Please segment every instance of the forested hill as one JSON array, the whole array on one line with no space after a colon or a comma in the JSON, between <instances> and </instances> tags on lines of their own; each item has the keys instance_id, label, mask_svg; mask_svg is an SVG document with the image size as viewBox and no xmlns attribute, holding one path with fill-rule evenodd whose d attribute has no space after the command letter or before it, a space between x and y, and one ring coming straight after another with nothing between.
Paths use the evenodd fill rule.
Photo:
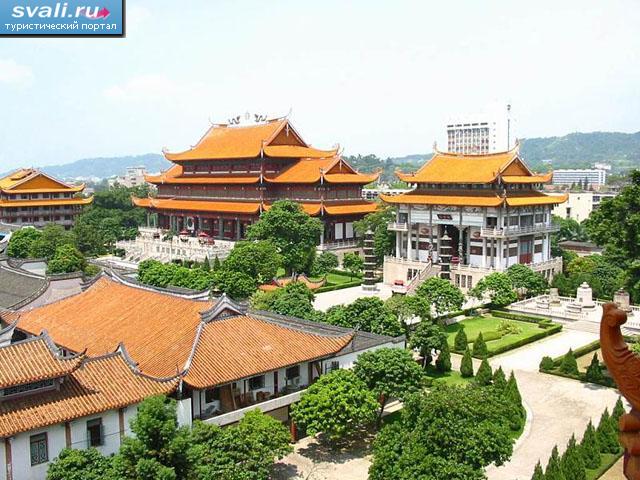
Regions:
<instances>
[{"instance_id":1,"label":"forested hill","mask_svg":"<svg viewBox=\"0 0 640 480\"><path fill-rule=\"evenodd\" d=\"M548 169L547 165L543 164L543 160L552 160L552 168L581 168L590 167L597 162L610 163L616 172L627 170L633 167L640 167L640 132L631 134L614 132L595 132L591 133L573 133L561 137L531 138L522 140L521 152L523 157L534 170L543 171ZM142 165L150 172L157 172L167 169L171 164L159 154L150 153L146 155L83 159L67 164L44 167L45 172L61 178L86 177L96 177L105 178L115 175L123 175L127 167ZM393 172L397 169L405 171L415 170L432 156L430 152L383 159L374 154L350 156L346 157L356 168L366 171L383 170L382 180L389 182L397 180Z\"/></svg>"},{"instance_id":2,"label":"forested hill","mask_svg":"<svg viewBox=\"0 0 640 480\"><path fill-rule=\"evenodd\" d=\"M640 132L630 134L615 132L594 132L590 133L574 133L559 137L533 138L522 140L521 152L524 159L535 169L542 169L542 160L552 160L553 168L591 168L595 162L610 163L616 172L640 166Z\"/></svg>"}]
</instances>

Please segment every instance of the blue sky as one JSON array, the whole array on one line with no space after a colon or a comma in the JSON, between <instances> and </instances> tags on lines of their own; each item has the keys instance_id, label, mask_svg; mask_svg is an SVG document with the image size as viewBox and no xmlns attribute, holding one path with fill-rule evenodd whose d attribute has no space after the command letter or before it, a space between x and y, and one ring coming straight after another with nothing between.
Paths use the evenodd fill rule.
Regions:
<instances>
[{"instance_id":1,"label":"blue sky","mask_svg":"<svg viewBox=\"0 0 640 480\"><path fill-rule=\"evenodd\" d=\"M63 163L80 158L179 150L194 144L212 121L221 121L245 111L282 115L292 110L292 120L307 141L321 148L340 143L347 154L372 152L382 156L429 152L434 140L442 141L446 119L453 115L480 111L490 104L512 102L516 135L522 137L561 135L574 131L638 131L640 106L640 5L637 0L623 1L418 1L324 1L129 0L127 39L0 39L0 172L17 166Z\"/></svg>"}]
</instances>

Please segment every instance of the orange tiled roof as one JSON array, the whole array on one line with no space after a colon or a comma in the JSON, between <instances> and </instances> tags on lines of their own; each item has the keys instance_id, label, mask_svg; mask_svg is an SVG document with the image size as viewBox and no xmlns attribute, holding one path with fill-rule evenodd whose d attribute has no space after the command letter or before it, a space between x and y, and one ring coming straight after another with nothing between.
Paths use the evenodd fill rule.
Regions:
<instances>
[{"instance_id":1,"label":"orange tiled roof","mask_svg":"<svg viewBox=\"0 0 640 480\"><path fill-rule=\"evenodd\" d=\"M336 157L331 158L315 159L302 159L278 174L264 177L266 181L272 183L316 183L320 181L321 175L321 170L326 170L340 160Z\"/></svg>"},{"instance_id":2,"label":"orange tiled roof","mask_svg":"<svg viewBox=\"0 0 640 480\"><path fill-rule=\"evenodd\" d=\"M68 188L47 188L19 189L15 188L9 189L2 189L2 192L6 194L24 194L47 193L77 193L83 191L85 187L85 184L81 184L76 186L71 186Z\"/></svg>"},{"instance_id":3,"label":"orange tiled roof","mask_svg":"<svg viewBox=\"0 0 640 480\"><path fill-rule=\"evenodd\" d=\"M503 175L501 178L502 182L509 184L535 183L547 183L551 181L553 177L553 171L546 174L529 176L523 175Z\"/></svg>"},{"instance_id":4,"label":"orange tiled roof","mask_svg":"<svg viewBox=\"0 0 640 480\"><path fill-rule=\"evenodd\" d=\"M323 206L319 203L305 203L297 202L301 205L303 211L312 216L316 216L320 214ZM266 211L271 208L271 204L264 204L264 210Z\"/></svg>"},{"instance_id":5,"label":"orange tiled roof","mask_svg":"<svg viewBox=\"0 0 640 480\"><path fill-rule=\"evenodd\" d=\"M38 334L45 328L57 344L71 351L79 352L86 349L90 356L112 353L122 341L143 372L162 377L173 375L184 367L194 340L196 329L201 320L200 313L211 308L213 303L187 299L146 289L125 285L106 277L101 277L86 291L53 303L22 312L17 328L32 334Z\"/></svg>"},{"instance_id":6,"label":"orange tiled roof","mask_svg":"<svg viewBox=\"0 0 640 480\"><path fill-rule=\"evenodd\" d=\"M237 213L256 214L260 209L260 202L234 202L212 201L183 200L173 199L149 198L138 198L132 197L134 205L145 208L151 208L161 210L178 210L208 212Z\"/></svg>"},{"instance_id":7,"label":"orange tiled roof","mask_svg":"<svg viewBox=\"0 0 640 480\"><path fill-rule=\"evenodd\" d=\"M43 335L19 342L0 348L0 388L5 388L17 385L35 382L60 377L67 375L79 367L84 357L84 354L64 358L47 335Z\"/></svg>"},{"instance_id":8,"label":"orange tiled roof","mask_svg":"<svg viewBox=\"0 0 640 480\"><path fill-rule=\"evenodd\" d=\"M9 437L18 433L48 426L86 416L135 404L152 395L168 394L175 390L178 384L178 378L158 379L137 373L127 361L122 353L118 352L95 358L85 359L77 370L71 373L61 385L59 389L0 402L0 437Z\"/></svg>"},{"instance_id":9,"label":"orange tiled roof","mask_svg":"<svg viewBox=\"0 0 640 480\"><path fill-rule=\"evenodd\" d=\"M262 124L243 126L213 125L194 147L184 152L176 153L165 152L165 157L171 161L181 161L210 159L256 158L263 152L268 156L300 158L309 157L325 157L335 155L335 150L328 151L312 148L301 140L287 119L275 119ZM288 135L291 131L291 138L272 144L270 143L283 131Z\"/></svg>"},{"instance_id":10,"label":"orange tiled roof","mask_svg":"<svg viewBox=\"0 0 640 480\"><path fill-rule=\"evenodd\" d=\"M498 207L503 203L503 199L495 192L489 192L485 193L466 191L435 191L427 193L418 193L415 191L394 196L381 194L380 197L384 202L392 204L410 204L433 205L464 206Z\"/></svg>"},{"instance_id":11,"label":"orange tiled roof","mask_svg":"<svg viewBox=\"0 0 640 480\"><path fill-rule=\"evenodd\" d=\"M360 201L355 203L335 204L329 204L325 203L324 208L325 212L329 215L363 214L375 212L378 208L377 204L373 202Z\"/></svg>"},{"instance_id":12,"label":"orange tiled roof","mask_svg":"<svg viewBox=\"0 0 640 480\"><path fill-rule=\"evenodd\" d=\"M63 192L77 192L84 190L84 185L78 186L72 186L66 183L56 179L36 169L29 168L15 171L4 177L0 178L0 190L6 193L22 193Z\"/></svg>"},{"instance_id":13,"label":"orange tiled roof","mask_svg":"<svg viewBox=\"0 0 640 480\"><path fill-rule=\"evenodd\" d=\"M512 207L523 206L543 205L564 203L568 198L568 194L558 195L548 195L544 193L536 191L531 191L527 192L510 192L506 200L507 205Z\"/></svg>"},{"instance_id":14,"label":"orange tiled roof","mask_svg":"<svg viewBox=\"0 0 640 480\"><path fill-rule=\"evenodd\" d=\"M92 196L87 198L55 199L21 200L0 200L0 207L5 208L13 207L18 208L24 207L47 206L61 206L84 205L88 205L92 203L94 197Z\"/></svg>"},{"instance_id":15,"label":"orange tiled roof","mask_svg":"<svg viewBox=\"0 0 640 480\"><path fill-rule=\"evenodd\" d=\"M229 318L211 321L204 326L190 367L184 379L186 383L195 388L206 388L253 376L288 366L329 356L335 354L347 345L353 337L352 333L339 336L322 335L293 329L264 320L248 316L237 316Z\"/></svg>"},{"instance_id":16,"label":"orange tiled roof","mask_svg":"<svg viewBox=\"0 0 640 480\"><path fill-rule=\"evenodd\" d=\"M208 176L190 175L183 175L183 166L176 164L164 172L159 175L145 175L145 180L150 183L155 184L245 184L251 184L259 182L260 179L259 175L253 175L235 174Z\"/></svg>"},{"instance_id":17,"label":"orange tiled roof","mask_svg":"<svg viewBox=\"0 0 640 480\"><path fill-rule=\"evenodd\" d=\"M433 157L414 174L397 173L398 178L409 183L490 183L496 181L499 175L515 162L519 162L520 166L518 173L529 176L530 172L519 158L517 146L512 151L482 155L467 155L451 153L436 152Z\"/></svg>"},{"instance_id":18,"label":"orange tiled roof","mask_svg":"<svg viewBox=\"0 0 640 480\"><path fill-rule=\"evenodd\" d=\"M375 172L377 173L366 174L362 173L350 174L327 174L324 176L324 180L329 183L349 183L362 184L364 185L376 181L381 173Z\"/></svg>"}]
</instances>

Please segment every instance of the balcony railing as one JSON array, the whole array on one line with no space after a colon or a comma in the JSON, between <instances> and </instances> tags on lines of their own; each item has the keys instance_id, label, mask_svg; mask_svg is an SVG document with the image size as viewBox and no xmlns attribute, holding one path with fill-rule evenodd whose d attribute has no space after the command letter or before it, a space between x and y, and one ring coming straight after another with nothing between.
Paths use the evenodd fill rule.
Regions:
<instances>
[{"instance_id":1,"label":"balcony railing","mask_svg":"<svg viewBox=\"0 0 640 480\"><path fill-rule=\"evenodd\" d=\"M481 236L491 238L503 238L507 236L514 236L526 234L543 233L554 232L559 230L559 226L552 224L538 225L522 227L515 226L499 228L497 227L493 228L481 227Z\"/></svg>"},{"instance_id":2,"label":"balcony railing","mask_svg":"<svg viewBox=\"0 0 640 480\"><path fill-rule=\"evenodd\" d=\"M387 230L392 231L408 232L408 224L405 222L389 222L387 226Z\"/></svg>"},{"instance_id":3,"label":"balcony railing","mask_svg":"<svg viewBox=\"0 0 640 480\"><path fill-rule=\"evenodd\" d=\"M349 239L345 240L340 240L321 243L317 248L322 251L327 250L333 250L345 248L354 248L358 246L358 239Z\"/></svg>"}]
</instances>

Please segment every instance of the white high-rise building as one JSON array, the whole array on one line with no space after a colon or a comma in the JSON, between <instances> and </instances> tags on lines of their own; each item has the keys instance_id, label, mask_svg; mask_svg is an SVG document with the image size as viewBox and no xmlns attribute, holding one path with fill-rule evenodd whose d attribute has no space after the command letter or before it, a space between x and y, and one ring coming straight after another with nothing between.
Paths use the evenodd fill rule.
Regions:
<instances>
[{"instance_id":1,"label":"white high-rise building","mask_svg":"<svg viewBox=\"0 0 640 480\"><path fill-rule=\"evenodd\" d=\"M599 187L605 184L607 172L605 170L597 169L554 169L553 182L554 185L563 185L570 186L574 184L582 184L586 181L588 185L595 187Z\"/></svg>"},{"instance_id":2,"label":"white high-rise building","mask_svg":"<svg viewBox=\"0 0 640 480\"><path fill-rule=\"evenodd\" d=\"M513 125L509 116L510 105L506 110L500 111L494 109L485 113L475 114L469 114L451 118L447 123L447 151L452 153L471 154L485 154L498 152L509 151L515 143L515 137L513 133Z\"/></svg>"}]
</instances>

